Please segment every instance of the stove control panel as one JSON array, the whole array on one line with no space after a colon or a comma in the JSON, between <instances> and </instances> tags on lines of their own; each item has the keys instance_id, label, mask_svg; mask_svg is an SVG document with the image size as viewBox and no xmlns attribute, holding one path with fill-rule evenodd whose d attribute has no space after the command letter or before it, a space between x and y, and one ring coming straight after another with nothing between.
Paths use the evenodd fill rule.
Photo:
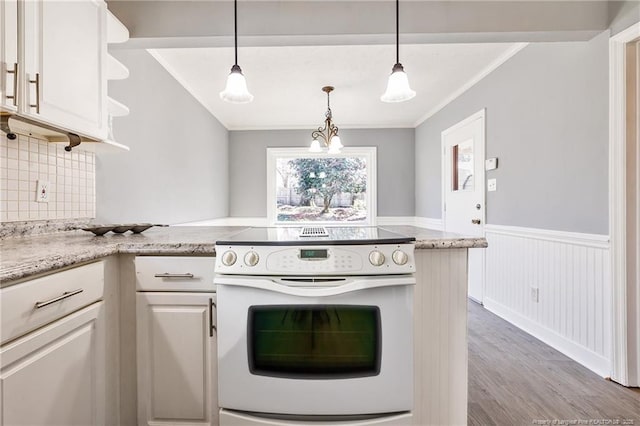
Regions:
<instances>
[{"instance_id":1,"label":"stove control panel","mask_svg":"<svg viewBox=\"0 0 640 426\"><path fill-rule=\"evenodd\" d=\"M220 253L216 259L216 273L246 275L378 275L412 273L415 271L414 244L380 244L378 245L329 245L307 246L216 246L216 253Z\"/></svg>"}]
</instances>

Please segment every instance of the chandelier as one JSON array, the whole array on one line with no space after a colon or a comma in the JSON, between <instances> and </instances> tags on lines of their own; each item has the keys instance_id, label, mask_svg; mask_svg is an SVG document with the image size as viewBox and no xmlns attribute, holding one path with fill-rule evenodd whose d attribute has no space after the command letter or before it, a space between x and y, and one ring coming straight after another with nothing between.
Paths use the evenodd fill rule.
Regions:
<instances>
[{"instance_id":1,"label":"chandelier","mask_svg":"<svg viewBox=\"0 0 640 426\"><path fill-rule=\"evenodd\" d=\"M321 152L326 148L328 149L328 153L332 154L339 153L343 146L338 135L338 127L332 123L332 112L330 106L330 92L334 90L334 87L330 86L326 86L321 89L327 94L327 110L325 114L325 122L324 127L318 127L318 129L312 132L312 141L309 150L311 152Z\"/></svg>"}]
</instances>

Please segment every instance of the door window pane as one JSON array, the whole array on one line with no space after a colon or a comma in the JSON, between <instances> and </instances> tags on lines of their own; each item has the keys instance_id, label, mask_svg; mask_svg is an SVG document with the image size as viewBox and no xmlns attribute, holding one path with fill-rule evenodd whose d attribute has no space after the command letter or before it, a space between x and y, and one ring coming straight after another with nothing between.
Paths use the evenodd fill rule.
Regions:
<instances>
[{"instance_id":1,"label":"door window pane","mask_svg":"<svg viewBox=\"0 0 640 426\"><path fill-rule=\"evenodd\" d=\"M324 305L287 305L283 306L253 306L248 309L248 351L249 367L252 374L279 377L307 379L335 379L374 376L380 372L381 344L380 312L378 306Z\"/></svg>"},{"instance_id":2,"label":"door window pane","mask_svg":"<svg viewBox=\"0 0 640 426\"><path fill-rule=\"evenodd\" d=\"M452 169L453 173L452 180L452 191L474 191L474 173L473 150L473 140L468 140L452 147L452 155L453 165Z\"/></svg>"}]
</instances>

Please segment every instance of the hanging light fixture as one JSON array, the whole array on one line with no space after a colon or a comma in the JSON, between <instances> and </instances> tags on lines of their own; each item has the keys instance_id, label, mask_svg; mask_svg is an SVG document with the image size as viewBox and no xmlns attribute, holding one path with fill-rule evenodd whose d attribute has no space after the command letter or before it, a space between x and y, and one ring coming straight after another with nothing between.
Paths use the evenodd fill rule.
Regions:
<instances>
[{"instance_id":1,"label":"hanging light fixture","mask_svg":"<svg viewBox=\"0 0 640 426\"><path fill-rule=\"evenodd\" d=\"M254 97L248 92L246 81L238 62L237 31L237 0L234 0L234 37L235 57L235 61L227 80L225 89L220 94L220 98L225 101L233 103L248 103L252 101Z\"/></svg>"},{"instance_id":2,"label":"hanging light fixture","mask_svg":"<svg viewBox=\"0 0 640 426\"><path fill-rule=\"evenodd\" d=\"M327 94L327 110L325 114L325 122L324 127L320 127L315 131L312 132L312 141L309 150L311 152L322 152L324 148L328 148L328 153L334 154L335 153L339 153L343 146L338 135L338 127L332 123L332 112L330 106L330 92L334 90L334 87L330 86L326 86L321 89Z\"/></svg>"},{"instance_id":3,"label":"hanging light fixture","mask_svg":"<svg viewBox=\"0 0 640 426\"><path fill-rule=\"evenodd\" d=\"M386 102L401 102L412 99L417 93L410 88L407 75L404 71L403 67L399 60L399 0L396 0L396 62L392 69L392 72L389 78L385 93L381 97L381 101Z\"/></svg>"}]
</instances>

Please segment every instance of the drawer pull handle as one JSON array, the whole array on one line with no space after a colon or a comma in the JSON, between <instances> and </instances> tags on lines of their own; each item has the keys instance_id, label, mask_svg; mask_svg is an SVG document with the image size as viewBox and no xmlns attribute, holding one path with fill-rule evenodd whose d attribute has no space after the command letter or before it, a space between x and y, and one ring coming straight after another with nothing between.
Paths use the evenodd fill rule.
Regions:
<instances>
[{"instance_id":1,"label":"drawer pull handle","mask_svg":"<svg viewBox=\"0 0 640 426\"><path fill-rule=\"evenodd\" d=\"M194 275L190 273L181 274L165 273L162 273L153 275L157 278L184 278L193 279Z\"/></svg>"},{"instance_id":2,"label":"drawer pull handle","mask_svg":"<svg viewBox=\"0 0 640 426\"><path fill-rule=\"evenodd\" d=\"M57 302L61 301L65 299L83 292L83 289L79 289L71 291L65 292L61 295L47 301L41 302L36 302L35 305L35 309L39 309Z\"/></svg>"}]
</instances>

